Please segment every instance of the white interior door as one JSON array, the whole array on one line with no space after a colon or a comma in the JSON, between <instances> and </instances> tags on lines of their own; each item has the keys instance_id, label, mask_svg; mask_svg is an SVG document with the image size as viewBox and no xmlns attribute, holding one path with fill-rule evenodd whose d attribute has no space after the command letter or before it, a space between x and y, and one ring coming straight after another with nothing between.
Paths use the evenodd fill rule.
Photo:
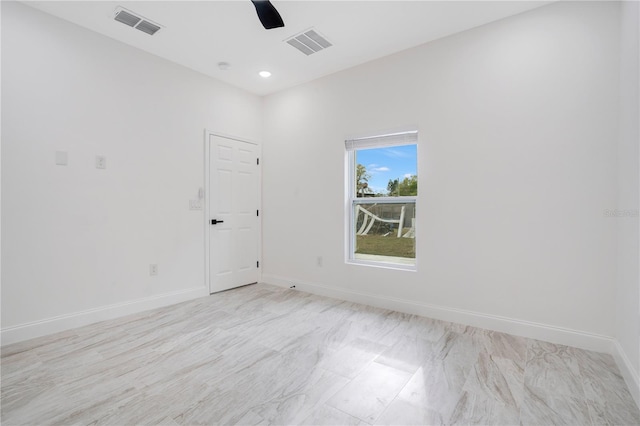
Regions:
<instances>
[{"instance_id":1,"label":"white interior door","mask_svg":"<svg viewBox=\"0 0 640 426\"><path fill-rule=\"evenodd\" d=\"M209 231L209 262L210 266L209 285L211 293L257 282L259 277L258 252L259 237L258 232L259 216L258 218L259 183L258 150L256 145L250 143L209 134Z\"/></svg>"}]
</instances>

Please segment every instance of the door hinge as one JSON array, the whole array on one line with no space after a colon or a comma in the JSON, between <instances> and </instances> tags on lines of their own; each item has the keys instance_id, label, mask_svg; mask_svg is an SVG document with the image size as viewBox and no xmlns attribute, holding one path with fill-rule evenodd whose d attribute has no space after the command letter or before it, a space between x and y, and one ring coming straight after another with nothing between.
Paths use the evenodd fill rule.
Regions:
<instances>
[{"instance_id":1,"label":"door hinge","mask_svg":"<svg viewBox=\"0 0 640 426\"><path fill-rule=\"evenodd\" d=\"M255 262L257 263L257 268L259 268L259 261Z\"/></svg>"},{"instance_id":2,"label":"door hinge","mask_svg":"<svg viewBox=\"0 0 640 426\"><path fill-rule=\"evenodd\" d=\"M257 165L261 164L259 162L259 158L257 158Z\"/></svg>"},{"instance_id":3,"label":"door hinge","mask_svg":"<svg viewBox=\"0 0 640 426\"><path fill-rule=\"evenodd\" d=\"M257 210L256 213L257 216L259 216L259 210Z\"/></svg>"}]
</instances>

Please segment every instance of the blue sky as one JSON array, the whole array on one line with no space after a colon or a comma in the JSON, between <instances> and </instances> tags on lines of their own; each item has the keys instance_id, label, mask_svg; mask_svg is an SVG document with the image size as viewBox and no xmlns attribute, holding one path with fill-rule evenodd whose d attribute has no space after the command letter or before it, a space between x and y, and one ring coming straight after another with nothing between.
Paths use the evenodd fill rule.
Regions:
<instances>
[{"instance_id":1,"label":"blue sky","mask_svg":"<svg viewBox=\"0 0 640 426\"><path fill-rule=\"evenodd\" d=\"M389 180L397 178L401 180L408 176L417 174L417 145L404 145L385 148L367 149L356 151L356 164L363 164L371 176L369 180L369 187L375 192L386 193Z\"/></svg>"}]
</instances>

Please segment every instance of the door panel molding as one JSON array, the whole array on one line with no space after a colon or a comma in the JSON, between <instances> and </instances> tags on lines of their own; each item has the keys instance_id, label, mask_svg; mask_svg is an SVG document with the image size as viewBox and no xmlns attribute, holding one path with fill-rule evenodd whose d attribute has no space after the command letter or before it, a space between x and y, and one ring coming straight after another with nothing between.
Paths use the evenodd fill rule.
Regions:
<instances>
[{"instance_id":1,"label":"door panel molding","mask_svg":"<svg viewBox=\"0 0 640 426\"><path fill-rule=\"evenodd\" d=\"M210 201L212 196L210 184L211 172L210 156L211 158L210 140L212 136L250 144L255 146L257 156L260 160L257 166L258 189L257 187L257 207L261 212L262 208L262 175L261 171L262 163L262 145L257 141L223 133L205 129L204 134L204 191L203 209L204 237L204 249L205 254L204 258L205 272L205 288L211 293L211 244L211 220ZM260 214L257 223L257 259L258 265L257 269L258 282L262 281L262 214Z\"/></svg>"}]
</instances>

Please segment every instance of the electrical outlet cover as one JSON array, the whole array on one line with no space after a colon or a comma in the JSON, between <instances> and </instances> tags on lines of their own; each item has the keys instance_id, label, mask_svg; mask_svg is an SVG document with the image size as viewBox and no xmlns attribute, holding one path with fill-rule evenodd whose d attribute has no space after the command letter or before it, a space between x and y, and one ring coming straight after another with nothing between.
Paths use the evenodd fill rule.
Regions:
<instances>
[{"instance_id":1,"label":"electrical outlet cover","mask_svg":"<svg viewBox=\"0 0 640 426\"><path fill-rule=\"evenodd\" d=\"M101 169L106 169L106 157L104 156L96 156L96 168Z\"/></svg>"},{"instance_id":2,"label":"electrical outlet cover","mask_svg":"<svg viewBox=\"0 0 640 426\"><path fill-rule=\"evenodd\" d=\"M67 151L56 151L55 155L56 165L62 165L66 166L68 163L68 155Z\"/></svg>"}]
</instances>

